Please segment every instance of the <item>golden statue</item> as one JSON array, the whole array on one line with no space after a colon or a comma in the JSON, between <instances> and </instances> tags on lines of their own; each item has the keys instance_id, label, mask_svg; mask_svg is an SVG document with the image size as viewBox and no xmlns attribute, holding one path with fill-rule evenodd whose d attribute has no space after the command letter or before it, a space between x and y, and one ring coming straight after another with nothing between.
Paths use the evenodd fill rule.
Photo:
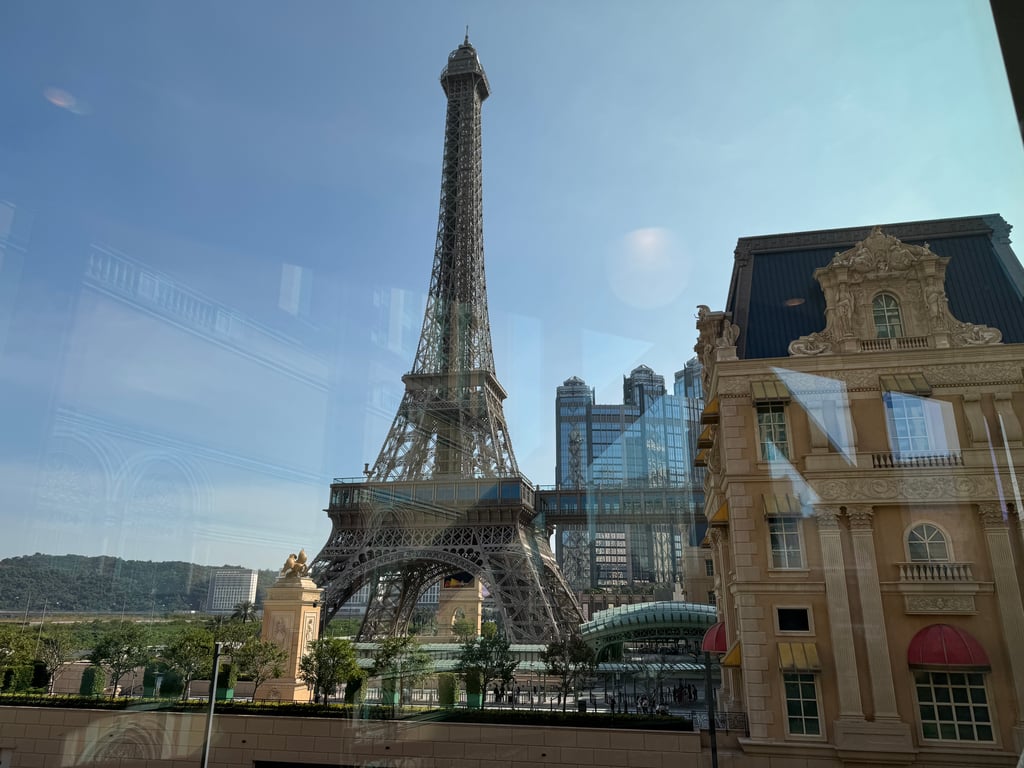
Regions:
<instances>
[{"instance_id":1,"label":"golden statue","mask_svg":"<svg viewBox=\"0 0 1024 768\"><path fill-rule=\"evenodd\" d=\"M307 563L307 556L303 547L298 554L292 553L290 554L281 570L280 575L286 577L301 577L307 575L309 571Z\"/></svg>"}]
</instances>

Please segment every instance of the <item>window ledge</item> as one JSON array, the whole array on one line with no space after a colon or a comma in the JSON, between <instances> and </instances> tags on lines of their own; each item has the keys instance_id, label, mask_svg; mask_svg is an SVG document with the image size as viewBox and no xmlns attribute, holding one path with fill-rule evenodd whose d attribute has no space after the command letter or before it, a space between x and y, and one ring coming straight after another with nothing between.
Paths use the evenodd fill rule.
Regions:
<instances>
[{"instance_id":1,"label":"window ledge","mask_svg":"<svg viewBox=\"0 0 1024 768\"><path fill-rule=\"evenodd\" d=\"M810 574L810 568L776 568L768 567L767 571L770 576L797 578L807 578Z\"/></svg>"}]
</instances>

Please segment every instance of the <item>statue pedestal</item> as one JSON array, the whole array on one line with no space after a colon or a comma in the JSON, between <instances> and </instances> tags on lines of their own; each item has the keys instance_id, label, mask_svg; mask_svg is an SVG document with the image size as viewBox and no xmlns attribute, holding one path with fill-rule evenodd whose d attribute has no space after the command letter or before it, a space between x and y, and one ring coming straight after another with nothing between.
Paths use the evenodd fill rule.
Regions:
<instances>
[{"instance_id":1,"label":"statue pedestal","mask_svg":"<svg viewBox=\"0 0 1024 768\"><path fill-rule=\"evenodd\" d=\"M279 678L270 679L260 685L259 698L290 701L310 701L311 691L298 677L299 660L306 652L307 646L319 637L322 592L310 578L293 575L280 576L268 592L263 607L262 639L276 644L288 653L283 675Z\"/></svg>"}]
</instances>

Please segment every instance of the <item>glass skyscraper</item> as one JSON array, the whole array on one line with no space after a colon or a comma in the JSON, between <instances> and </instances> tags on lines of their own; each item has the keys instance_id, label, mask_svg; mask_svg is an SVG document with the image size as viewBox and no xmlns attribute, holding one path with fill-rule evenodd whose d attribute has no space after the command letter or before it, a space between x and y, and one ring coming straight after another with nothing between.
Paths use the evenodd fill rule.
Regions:
<instances>
[{"instance_id":1,"label":"glass skyscraper","mask_svg":"<svg viewBox=\"0 0 1024 768\"><path fill-rule=\"evenodd\" d=\"M556 389L556 488L558 499L552 498L550 518L559 518L555 552L565 577L577 592L598 589L650 591L655 586L672 587L681 580L682 547L692 514L691 505L670 493L676 513L666 509L666 491L688 487L692 471L688 469L681 399L667 391L664 378L643 364L624 377L622 404L596 404L594 392L580 377L571 377ZM566 508L577 499L587 510Z\"/></svg>"},{"instance_id":2,"label":"glass skyscraper","mask_svg":"<svg viewBox=\"0 0 1024 768\"><path fill-rule=\"evenodd\" d=\"M556 437L557 443L556 484L560 489L601 486L650 487L680 486L688 479L680 399L666 390L664 377L657 374L650 368L641 364L623 379L623 404L596 404L592 389L579 377L572 377L556 390Z\"/></svg>"}]
</instances>

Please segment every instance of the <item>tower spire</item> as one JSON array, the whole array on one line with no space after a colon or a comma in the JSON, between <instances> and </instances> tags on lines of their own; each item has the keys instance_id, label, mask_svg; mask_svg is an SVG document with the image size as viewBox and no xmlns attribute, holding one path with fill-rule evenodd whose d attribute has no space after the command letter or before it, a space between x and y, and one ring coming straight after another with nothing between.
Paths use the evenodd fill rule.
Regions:
<instances>
[{"instance_id":1,"label":"tower spire","mask_svg":"<svg viewBox=\"0 0 1024 768\"><path fill-rule=\"evenodd\" d=\"M482 193L481 108L490 91L488 80L474 49L467 43L451 53L439 80L448 98L438 226L433 267L422 330L411 372L404 377L406 391L384 445L370 473L373 480L412 480L446 476L473 477L504 477L519 473L501 406L506 394L496 378L487 305L483 238Z\"/></svg>"},{"instance_id":2,"label":"tower spire","mask_svg":"<svg viewBox=\"0 0 1024 768\"><path fill-rule=\"evenodd\" d=\"M329 618L364 585L370 585L366 611L358 636L363 641L407 632L418 596L444 576L467 573L486 586L501 613L503 625L513 642L545 643L575 634L582 619L579 606L558 569L543 526L535 526L535 489L518 471L501 407L506 394L495 374L487 307L482 224L481 105L489 94L489 83L466 33L468 42L451 53L440 78L447 102L439 217L432 273L422 331L411 371L403 377L406 390L379 456L364 478L332 483L330 507L332 534L313 564L314 575L324 592L325 613Z\"/></svg>"},{"instance_id":3,"label":"tower spire","mask_svg":"<svg viewBox=\"0 0 1024 768\"><path fill-rule=\"evenodd\" d=\"M465 34L464 45L468 46L469 44L469 26L467 23Z\"/></svg>"}]
</instances>

